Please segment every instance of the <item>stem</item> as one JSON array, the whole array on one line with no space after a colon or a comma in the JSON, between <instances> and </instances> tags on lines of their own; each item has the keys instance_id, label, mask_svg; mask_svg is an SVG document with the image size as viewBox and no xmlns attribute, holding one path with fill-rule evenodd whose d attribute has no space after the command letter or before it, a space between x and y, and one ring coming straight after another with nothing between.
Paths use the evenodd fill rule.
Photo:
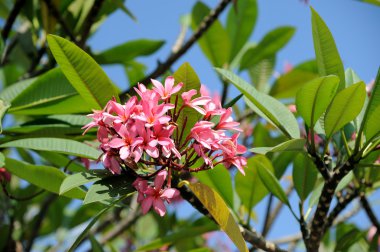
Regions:
<instances>
[{"instance_id":1,"label":"stem","mask_svg":"<svg viewBox=\"0 0 380 252\"><path fill-rule=\"evenodd\" d=\"M6 21L3 29L1 33L2 38L4 42L5 43L8 37L14 23L22 8L26 2L26 0L17 0L14 5Z\"/></svg>"}]
</instances>

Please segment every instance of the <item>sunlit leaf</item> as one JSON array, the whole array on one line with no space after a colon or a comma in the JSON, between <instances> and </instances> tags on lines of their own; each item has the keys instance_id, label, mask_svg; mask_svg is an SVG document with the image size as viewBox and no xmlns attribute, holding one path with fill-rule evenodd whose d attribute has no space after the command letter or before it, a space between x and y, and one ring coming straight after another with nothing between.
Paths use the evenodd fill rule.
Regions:
<instances>
[{"instance_id":1,"label":"sunlit leaf","mask_svg":"<svg viewBox=\"0 0 380 252\"><path fill-rule=\"evenodd\" d=\"M59 193L62 194L72 189L86 184L90 182L95 182L102 179L103 178L111 175L112 174L108 171L103 169L99 170L90 170L86 172L83 172L77 173L67 176L61 184Z\"/></svg>"},{"instance_id":2,"label":"sunlit leaf","mask_svg":"<svg viewBox=\"0 0 380 252\"><path fill-rule=\"evenodd\" d=\"M304 139L292 139L273 147L259 147L251 148L250 151L254 153L262 154L266 154L272 152L280 152L289 151L304 152L305 150L304 145L305 147L306 140Z\"/></svg>"},{"instance_id":3,"label":"sunlit leaf","mask_svg":"<svg viewBox=\"0 0 380 252\"><path fill-rule=\"evenodd\" d=\"M380 122L379 124L380 116L380 67L378 71L378 72L370 97L361 127L364 127L364 132L367 139L368 140L375 136L379 134L380 130Z\"/></svg>"},{"instance_id":4,"label":"sunlit leaf","mask_svg":"<svg viewBox=\"0 0 380 252\"><path fill-rule=\"evenodd\" d=\"M302 201L306 200L308 196L314 188L318 175L318 171L313 162L309 157L304 154L298 154L295 159L293 165L293 182L297 193Z\"/></svg>"}]
</instances>

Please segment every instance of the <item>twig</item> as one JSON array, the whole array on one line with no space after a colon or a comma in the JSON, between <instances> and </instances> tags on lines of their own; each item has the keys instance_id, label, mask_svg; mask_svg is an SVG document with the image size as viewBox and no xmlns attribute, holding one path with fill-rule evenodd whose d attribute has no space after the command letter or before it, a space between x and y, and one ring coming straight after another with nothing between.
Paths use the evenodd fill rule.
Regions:
<instances>
[{"instance_id":1,"label":"twig","mask_svg":"<svg viewBox=\"0 0 380 252\"><path fill-rule=\"evenodd\" d=\"M1 33L4 43L7 39L14 23L21 10L23 6L26 2L26 0L17 0L10 13L6 21L3 29Z\"/></svg>"},{"instance_id":2,"label":"twig","mask_svg":"<svg viewBox=\"0 0 380 252\"><path fill-rule=\"evenodd\" d=\"M190 49L197 40L204 34L223 11L232 0L222 0L216 8L210 11L209 15L206 16L201 23L198 28L187 42L175 53L171 53L168 57L163 63L159 64L155 70L142 80L138 82L147 84L146 83L150 81L150 79L155 78L159 76L169 69L173 63L177 60ZM127 94L134 90L130 88L120 94L121 99L123 100L127 98Z\"/></svg>"},{"instance_id":3,"label":"twig","mask_svg":"<svg viewBox=\"0 0 380 252\"><path fill-rule=\"evenodd\" d=\"M262 232L262 236L265 238L269 230L269 224L268 226L270 215L271 209L274 197L272 193L269 196L268 202L267 204L265 218L263 227Z\"/></svg>"},{"instance_id":4,"label":"twig","mask_svg":"<svg viewBox=\"0 0 380 252\"><path fill-rule=\"evenodd\" d=\"M46 191L43 189L29 196L23 197L18 197L11 194L8 191L5 184L3 183L1 183L4 194L10 199L18 201L27 201L32 199L36 197Z\"/></svg>"},{"instance_id":5,"label":"twig","mask_svg":"<svg viewBox=\"0 0 380 252\"><path fill-rule=\"evenodd\" d=\"M44 2L47 6L52 15L54 16L61 26L63 30L69 37L74 43L78 44L76 38L58 10L54 4L51 0L44 0Z\"/></svg>"},{"instance_id":6,"label":"twig","mask_svg":"<svg viewBox=\"0 0 380 252\"><path fill-rule=\"evenodd\" d=\"M78 45L83 48L87 39L90 34L91 28L94 23L99 12L104 1L105 0L95 0L95 1L84 22L82 31L82 35Z\"/></svg>"},{"instance_id":7,"label":"twig","mask_svg":"<svg viewBox=\"0 0 380 252\"><path fill-rule=\"evenodd\" d=\"M31 231L33 231L32 232L28 241L26 245L25 250L27 252L31 251L32 248L35 240L37 237L43 221L47 213L50 206L58 197L58 196L54 194L50 194L44 201L41 206L40 211L35 220L35 222Z\"/></svg>"},{"instance_id":8,"label":"twig","mask_svg":"<svg viewBox=\"0 0 380 252\"><path fill-rule=\"evenodd\" d=\"M283 237L275 240L270 241L275 244L285 244L297 241L301 239L302 239L302 234L300 233L299 233L292 235Z\"/></svg>"},{"instance_id":9,"label":"twig","mask_svg":"<svg viewBox=\"0 0 380 252\"><path fill-rule=\"evenodd\" d=\"M373 210L370 205L364 193L361 193L360 198L361 205L362 205L368 217L372 223L376 228L378 234L380 231L380 225L379 221L373 211Z\"/></svg>"}]
</instances>

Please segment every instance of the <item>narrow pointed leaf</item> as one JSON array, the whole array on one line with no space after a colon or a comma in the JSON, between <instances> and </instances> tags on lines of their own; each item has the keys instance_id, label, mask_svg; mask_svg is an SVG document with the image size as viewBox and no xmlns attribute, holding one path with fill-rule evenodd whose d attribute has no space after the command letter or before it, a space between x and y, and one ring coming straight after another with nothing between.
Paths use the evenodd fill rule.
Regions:
<instances>
[{"instance_id":1,"label":"narrow pointed leaf","mask_svg":"<svg viewBox=\"0 0 380 252\"><path fill-rule=\"evenodd\" d=\"M339 77L340 81L338 88L338 92L345 88L345 74L343 64L338 51L332 35L329 29L325 23L315 10L311 7L311 11L312 17L311 19L312 23L312 31L315 51L318 69L320 76L335 75Z\"/></svg>"},{"instance_id":2,"label":"narrow pointed leaf","mask_svg":"<svg viewBox=\"0 0 380 252\"><path fill-rule=\"evenodd\" d=\"M248 249L240 231L238 224L235 221L226 204L223 200L219 194L209 187L203 184L198 183L188 185L196 196L213 217L220 227L229 237L234 243L241 252L248 252Z\"/></svg>"},{"instance_id":3,"label":"narrow pointed leaf","mask_svg":"<svg viewBox=\"0 0 380 252\"><path fill-rule=\"evenodd\" d=\"M258 175L259 164L261 164L274 173L274 169L269 159L263 155L257 155L252 157L247 160L247 166L245 169L246 174L245 176L239 173L236 174L235 179L235 185L237 193L239 196L243 205L249 210L260 202L269 192L261 180Z\"/></svg>"},{"instance_id":4,"label":"narrow pointed leaf","mask_svg":"<svg viewBox=\"0 0 380 252\"><path fill-rule=\"evenodd\" d=\"M330 138L334 133L340 129L345 125L356 118L356 117L360 112L363 106L366 95L365 85L363 82L359 82L359 83L352 85L338 93L333 100L328 110L325 115L324 122L324 126L327 138Z\"/></svg>"},{"instance_id":5,"label":"narrow pointed leaf","mask_svg":"<svg viewBox=\"0 0 380 252\"><path fill-rule=\"evenodd\" d=\"M304 85L298 92L296 96L296 100L297 112L301 115L305 122L309 127L313 127L317 121L326 110L334 97L338 87L339 83L339 78L335 76L327 76L325 77L321 77L313 80Z\"/></svg>"},{"instance_id":6,"label":"narrow pointed leaf","mask_svg":"<svg viewBox=\"0 0 380 252\"><path fill-rule=\"evenodd\" d=\"M246 51L241 60L240 65L240 70L252 67L253 66L262 60L271 57L276 54L279 50L285 46L293 36L296 30L292 27L284 26L285 27L280 27L273 30L266 34L263 39L259 42L257 46Z\"/></svg>"},{"instance_id":7,"label":"narrow pointed leaf","mask_svg":"<svg viewBox=\"0 0 380 252\"><path fill-rule=\"evenodd\" d=\"M376 79L372 90L371 91L370 97L364 117L362 123L362 127L364 128L364 132L367 139L368 140L375 136L379 134L380 130L380 122L379 124L380 118L380 69L379 67Z\"/></svg>"},{"instance_id":8,"label":"narrow pointed leaf","mask_svg":"<svg viewBox=\"0 0 380 252\"><path fill-rule=\"evenodd\" d=\"M242 48L249 38L253 31L257 19L258 9L256 0L239 0L237 3L235 8L231 8L228 14L226 28L228 33L231 40L231 46L230 63Z\"/></svg>"},{"instance_id":9,"label":"narrow pointed leaf","mask_svg":"<svg viewBox=\"0 0 380 252\"><path fill-rule=\"evenodd\" d=\"M280 152L289 151L304 152L305 150L304 145L305 147L306 140L304 139L292 139L273 147L261 147L251 148L250 151L254 153L261 154L266 154L272 152Z\"/></svg>"},{"instance_id":10,"label":"narrow pointed leaf","mask_svg":"<svg viewBox=\"0 0 380 252\"><path fill-rule=\"evenodd\" d=\"M314 164L310 158L304 154L298 154L294 160L293 169L293 182L297 193L302 201L306 200L306 199L313 189L315 185L318 175L318 171Z\"/></svg>"},{"instance_id":11,"label":"narrow pointed leaf","mask_svg":"<svg viewBox=\"0 0 380 252\"><path fill-rule=\"evenodd\" d=\"M209 59L213 66L221 67L229 61L231 46L228 34L219 21L215 20L211 26L202 36L198 41L199 45L206 56ZM201 2L197 2L194 6L192 10L192 29L195 30L199 27L205 16L209 15L210 11L211 11L208 6Z\"/></svg>"},{"instance_id":12,"label":"narrow pointed leaf","mask_svg":"<svg viewBox=\"0 0 380 252\"><path fill-rule=\"evenodd\" d=\"M72 140L55 138L31 138L27 139L22 139L13 141L0 145L1 148L10 147L14 147L46 151L56 152L64 154L70 155L87 158L91 159L96 160L98 159L101 153L97 150L83 143Z\"/></svg>"},{"instance_id":13,"label":"narrow pointed leaf","mask_svg":"<svg viewBox=\"0 0 380 252\"><path fill-rule=\"evenodd\" d=\"M7 158L6 163L7 170L18 177L27 181L41 188L54 193L59 194L59 189L62 182L66 177L65 173L58 169L54 167L41 165L34 165L13 159ZM62 195L72 198L83 199L85 196L85 192L78 188L73 188Z\"/></svg>"},{"instance_id":14,"label":"narrow pointed leaf","mask_svg":"<svg viewBox=\"0 0 380 252\"><path fill-rule=\"evenodd\" d=\"M258 169L257 169L259 177L267 189L282 202L287 205L290 206L290 204L286 195L279 182L272 172L266 167L258 162Z\"/></svg>"},{"instance_id":15,"label":"narrow pointed leaf","mask_svg":"<svg viewBox=\"0 0 380 252\"><path fill-rule=\"evenodd\" d=\"M52 35L48 35L48 43L54 57L60 66L66 77L77 91L91 108L98 109L102 109L112 97L118 98L118 92L100 66L88 54L71 42L64 39L58 36Z\"/></svg>"},{"instance_id":16,"label":"narrow pointed leaf","mask_svg":"<svg viewBox=\"0 0 380 252\"><path fill-rule=\"evenodd\" d=\"M216 68L216 71L230 82L237 87L239 91L245 95L247 104L257 113L269 122L275 126L283 133L290 138L300 138L300 132L297 121L293 114L289 111L287 107L277 100L270 96L260 92L256 90L253 86L249 84L239 77L230 71L222 69Z\"/></svg>"}]
</instances>

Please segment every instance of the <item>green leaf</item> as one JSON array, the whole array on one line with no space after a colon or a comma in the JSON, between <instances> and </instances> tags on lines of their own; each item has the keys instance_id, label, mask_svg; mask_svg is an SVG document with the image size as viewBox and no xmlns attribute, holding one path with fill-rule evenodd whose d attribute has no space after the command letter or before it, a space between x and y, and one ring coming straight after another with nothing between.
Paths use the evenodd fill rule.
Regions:
<instances>
[{"instance_id":1,"label":"green leaf","mask_svg":"<svg viewBox=\"0 0 380 252\"><path fill-rule=\"evenodd\" d=\"M134 192L136 190L132 187L133 179L122 175L116 176L107 177L100 180L94 183L89 189L83 202L83 204L87 204L95 202L103 201L111 199L120 197L127 194Z\"/></svg>"},{"instance_id":2,"label":"green leaf","mask_svg":"<svg viewBox=\"0 0 380 252\"><path fill-rule=\"evenodd\" d=\"M186 62L178 68L178 69L173 75L176 84L182 82L183 86L177 94L179 98L177 104L177 108L179 108L183 105L183 101L181 97L181 94L192 89L198 90L196 91L199 92L201 84L199 79L193 68ZM199 112L198 112L192 108L187 107L182 110L176 123L178 126L174 134L175 136L177 129L183 130L182 142L185 140L191 129L198 120L200 116ZM184 126L186 116L187 117L186 124ZM194 98L199 97L198 93ZM178 133L180 134L180 130Z\"/></svg>"},{"instance_id":3,"label":"green leaf","mask_svg":"<svg viewBox=\"0 0 380 252\"><path fill-rule=\"evenodd\" d=\"M215 20L213 24L210 27L202 36L198 41L200 47L207 58L209 59L213 66L221 67L229 61L230 55L231 46L230 41L228 35L226 31L218 20ZM210 9L205 4L201 2L197 2L194 6L192 10L192 29L195 30L199 27L205 16L206 16L210 13Z\"/></svg>"},{"instance_id":4,"label":"green leaf","mask_svg":"<svg viewBox=\"0 0 380 252\"><path fill-rule=\"evenodd\" d=\"M21 109L36 106L50 102L66 98L77 94L76 90L72 86L68 81L62 72L58 67L41 75L29 86L23 90L23 92L12 100L12 107L10 112Z\"/></svg>"},{"instance_id":5,"label":"green leaf","mask_svg":"<svg viewBox=\"0 0 380 252\"><path fill-rule=\"evenodd\" d=\"M290 207L290 204L286 195L279 182L272 172L265 166L260 163L257 163L257 171L260 178L266 188L275 196L282 202Z\"/></svg>"},{"instance_id":6,"label":"green leaf","mask_svg":"<svg viewBox=\"0 0 380 252\"><path fill-rule=\"evenodd\" d=\"M31 85L32 85L37 78L30 78L32 79L27 79L16 83L4 89L0 94L0 99L6 101L10 103L19 95L26 89Z\"/></svg>"},{"instance_id":7,"label":"green leaf","mask_svg":"<svg viewBox=\"0 0 380 252\"><path fill-rule=\"evenodd\" d=\"M380 109L380 69L379 67L376 79L372 90L367 108L363 119L361 128L363 128L367 141L369 140L376 135L378 135L380 131L379 115Z\"/></svg>"},{"instance_id":8,"label":"green leaf","mask_svg":"<svg viewBox=\"0 0 380 252\"><path fill-rule=\"evenodd\" d=\"M103 248L96 239L93 235L89 235L89 237L91 245L91 251L96 252L102 252L104 251Z\"/></svg>"},{"instance_id":9,"label":"green leaf","mask_svg":"<svg viewBox=\"0 0 380 252\"><path fill-rule=\"evenodd\" d=\"M139 39L140 40L129 41L125 43L118 45L99 53L94 54L94 59L100 64L115 64L119 63L122 64L126 62L130 61L140 56L146 56L152 54L162 47L165 42L161 40L157 40Z\"/></svg>"},{"instance_id":10,"label":"green leaf","mask_svg":"<svg viewBox=\"0 0 380 252\"><path fill-rule=\"evenodd\" d=\"M273 147L259 147L251 148L250 151L254 153L262 154L266 154L272 152L280 152L289 151L304 152L305 150L304 145L305 147L306 140L304 139L292 139Z\"/></svg>"},{"instance_id":11,"label":"green leaf","mask_svg":"<svg viewBox=\"0 0 380 252\"><path fill-rule=\"evenodd\" d=\"M65 167L68 171L77 172L84 172L88 170L85 167L81 165L76 162L70 161L72 160L68 157L64 155L55 152L45 151L39 151L36 153L46 161L57 167Z\"/></svg>"},{"instance_id":12,"label":"green leaf","mask_svg":"<svg viewBox=\"0 0 380 252\"><path fill-rule=\"evenodd\" d=\"M245 176L239 173L236 174L235 179L235 184L236 190L240 198L243 205L249 210L257 204L269 193L263 183L260 179L258 175L259 164L264 166L272 172L274 172L274 169L269 159L263 155L257 155L252 157L247 160L247 166L245 170L246 175Z\"/></svg>"},{"instance_id":13,"label":"green leaf","mask_svg":"<svg viewBox=\"0 0 380 252\"><path fill-rule=\"evenodd\" d=\"M304 154L298 154L294 161L293 166L293 182L297 193L302 201L306 200L308 196L314 188L318 175L318 171L314 164L310 158Z\"/></svg>"},{"instance_id":14,"label":"green leaf","mask_svg":"<svg viewBox=\"0 0 380 252\"><path fill-rule=\"evenodd\" d=\"M234 8L230 8L227 19L226 28L230 38L231 42L231 51L229 63L230 63L242 48L249 38L253 30L256 23L258 11L257 2L256 0L239 0Z\"/></svg>"},{"instance_id":15,"label":"green leaf","mask_svg":"<svg viewBox=\"0 0 380 252\"><path fill-rule=\"evenodd\" d=\"M2 120L8 110L11 106L8 102L5 101L0 99L0 134L2 131Z\"/></svg>"},{"instance_id":16,"label":"green leaf","mask_svg":"<svg viewBox=\"0 0 380 252\"><path fill-rule=\"evenodd\" d=\"M131 87L135 85L146 76L146 71L147 67L145 65L135 61L129 61L131 62L124 63L124 69L125 73L128 77L129 82L129 86Z\"/></svg>"},{"instance_id":17,"label":"green leaf","mask_svg":"<svg viewBox=\"0 0 380 252\"><path fill-rule=\"evenodd\" d=\"M34 165L23 162L10 158L6 158L6 166L8 171L14 175L48 191L58 194L61 183L65 179L66 175L60 170L54 167L48 166L38 165ZM75 188L62 195L67 197L81 199L85 198L85 192L77 188Z\"/></svg>"},{"instance_id":18,"label":"green leaf","mask_svg":"<svg viewBox=\"0 0 380 252\"><path fill-rule=\"evenodd\" d=\"M261 92L268 93L267 92L269 88L269 81L273 74L275 65L276 64L276 60L275 56L264 59L259 62L252 67L249 68L248 71L251 81L257 89L257 90Z\"/></svg>"},{"instance_id":19,"label":"green leaf","mask_svg":"<svg viewBox=\"0 0 380 252\"><path fill-rule=\"evenodd\" d=\"M313 36L314 46L318 68L320 76L335 75L339 77L340 81L338 88L338 92L345 88L345 74L343 64L336 46L332 35L329 29L325 23L315 10L310 6L312 15L311 21L312 23L312 32Z\"/></svg>"},{"instance_id":20,"label":"green leaf","mask_svg":"<svg viewBox=\"0 0 380 252\"><path fill-rule=\"evenodd\" d=\"M238 224L235 221L226 204L223 200L219 194L209 187L203 184L199 183L191 184L189 186L192 191L201 202L204 206L209 212L220 227L229 237L234 243L241 252L248 252L248 249L240 231Z\"/></svg>"},{"instance_id":21,"label":"green leaf","mask_svg":"<svg viewBox=\"0 0 380 252\"><path fill-rule=\"evenodd\" d=\"M333 99L337 90L339 83L339 78L335 76L328 76L324 77L321 77L313 80L304 85L297 93L296 98L296 103L297 111L303 118L305 123L311 128L313 128L315 124L321 116L326 110Z\"/></svg>"},{"instance_id":22,"label":"green leaf","mask_svg":"<svg viewBox=\"0 0 380 252\"><path fill-rule=\"evenodd\" d=\"M224 200L231 209L234 209L234 201L232 183L230 174L226 168L221 165L217 165L217 166L210 170L209 170L202 172L196 173L195 176L202 183L214 189Z\"/></svg>"},{"instance_id":23,"label":"green leaf","mask_svg":"<svg viewBox=\"0 0 380 252\"><path fill-rule=\"evenodd\" d=\"M51 50L54 57L60 66L66 77L88 105L94 109L102 109L112 97L118 98L118 94L112 83L99 65L85 52L74 44L58 36L53 35L49 35L47 39Z\"/></svg>"},{"instance_id":24,"label":"green leaf","mask_svg":"<svg viewBox=\"0 0 380 252\"><path fill-rule=\"evenodd\" d=\"M240 65L240 70L252 67L253 66L262 60L271 57L276 54L279 50L285 46L293 36L295 32L295 30L293 27L286 26L280 27L273 30L266 34L263 39L259 42L257 46L246 51L241 60Z\"/></svg>"},{"instance_id":25,"label":"green leaf","mask_svg":"<svg viewBox=\"0 0 380 252\"><path fill-rule=\"evenodd\" d=\"M100 169L96 170L90 170L86 172L75 173L75 174L67 176L60 186L59 194L63 194L68 191L72 189L86 184L90 182L95 182L100 180L105 177L111 176L112 174L108 171L103 169Z\"/></svg>"},{"instance_id":26,"label":"green leaf","mask_svg":"<svg viewBox=\"0 0 380 252\"><path fill-rule=\"evenodd\" d=\"M297 121L293 114L289 111L287 107L277 100L270 96L263 93L258 92L255 88L233 73L227 70L216 68L216 71L234 85L245 95L247 104L257 113L269 122L275 126L283 133L290 138L300 138L300 132Z\"/></svg>"},{"instance_id":27,"label":"green leaf","mask_svg":"<svg viewBox=\"0 0 380 252\"><path fill-rule=\"evenodd\" d=\"M178 241L198 236L208 232L213 231L217 229L217 227L214 223L210 222L207 223L201 226L188 227L181 229L163 237L161 237L150 242L149 243L138 248L137 249L136 251L149 251L158 249L164 246L176 243Z\"/></svg>"},{"instance_id":28,"label":"green leaf","mask_svg":"<svg viewBox=\"0 0 380 252\"><path fill-rule=\"evenodd\" d=\"M3 154L3 153L0 152L0 167L4 167L5 163L5 158Z\"/></svg>"},{"instance_id":29,"label":"green leaf","mask_svg":"<svg viewBox=\"0 0 380 252\"><path fill-rule=\"evenodd\" d=\"M124 2L123 0L111 0L112 4L113 3L127 15L132 19L132 20L137 21L137 19L129 9L125 7Z\"/></svg>"},{"instance_id":30,"label":"green leaf","mask_svg":"<svg viewBox=\"0 0 380 252\"><path fill-rule=\"evenodd\" d=\"M27 139L22 139L13 141L0 145L1 148L10 147L26 148L29 149L47 151L56 152L64 154L70 155L92 159L97 160L101 153L97 150L83 143L78 142L73 140L54 138L31 138Z\"/></svg>"},{"instance_id":31,"label":"green leaf","mask_svg":"<svg viewBox=\"0 0 380 252\"><path fill-rule=\"evenodd\" d=\"M352 85L338 93L333 100L328 110L325 115L324 122L324 126L327 138L331 138L332 134L340 129L346 124L355 119L360 112L363 106L366 95L365 85L363 82L359 82L359 83Z\"/></svg>"},{"instance_id":32,"label":"green leaf","mask_svg":"<svg viewBox=\"0 0 380 252\"><path fill-rule=\"evenodd\" d=\"M72 245L69 249L68 252L73 252L75 249L86 236L89 232L90 230L102 215L118 203L122 200L126 198L132 194L127 194L129 195L124 195L124 196L117 200L116 200L105 208L100 211L91 221L86 227L82 233L78 236Z\"/></svg>"},{"instance_id":33,"label":"green leaf","mask_svg":"<svg viewBox=\"0 0 380 252\"><path fill-rule=\"evenodd\" d=\"M223 106L223 108L227 108L231 107L237 103L241 98L242 96L243 98L243 94L241 94L237 96L233 99Z\"/></svg>"},{"instance_id":34,"label":"green leaf","mask_svg":"<svg viewBox=\"0 0 380 252\"><path fill-rule=\"evenodd\" d=\"M346 85L349 86L353 84L357 83L361 81L360 77L350 68L348 68L347 70L346 68L345 75Z\"/></svg>"},{"instance_id":35,"label":"green leaf","mask_svg":"<svg viewBox=\"0 0 380 252\"><path fill-rule=\"evenodd\" d=\"M349 248L356 243L361 239L365 237L365 233L355 228L353 228L348 232L343 235L339 240L337 240L336 246L334 251L348 251Z\"/></svg>"}]
</instances>

